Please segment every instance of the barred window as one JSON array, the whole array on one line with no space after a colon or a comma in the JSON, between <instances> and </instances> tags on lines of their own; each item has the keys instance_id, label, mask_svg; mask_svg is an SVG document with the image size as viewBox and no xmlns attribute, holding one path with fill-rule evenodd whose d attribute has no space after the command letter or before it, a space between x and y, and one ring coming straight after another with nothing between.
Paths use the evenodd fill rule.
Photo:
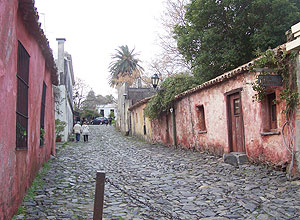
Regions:
<instances>
[{"instance_id":1,"label":"barred window","mask_svg":"<svg viewBox=\"0 0 300 220\"><path fill-rule=\"evenodd\" d=\"M40 125L40 145L43 146L44 144L44 138L45 130L44 126L45 112L46 96L46 89L47 87L44 81L43 84L43 88L42 95L41 108Z\"/></svg>"},{"instance_id":2,"label":"barred window","mask_svg":"<svg viewBox=\"0 0 300 220\"><path fill-rule=\"evenodd\" d=\"M16 148L27 148L28 146L28 101L29 79L29 63L30 57L28 53L24 47L20 42L18 42L18 46L17 67L17 90L16 125Z\"/></svg>"},{"instance_id":3,"label":"barred window","mask_svg":"<svg viewBox=\"0 0 300 220\"><path fill-rule=\"evenodd\" d=\"M46 89L47 87L44 81L43 83L42 99L41 104L41 111L40 126L43 130L44 128L44 124L45 112L46 96Z\"/></svg>"},{"instance_id":4,"label":"barred window","mask_svg":"<svg viewBox=\"0 0 300 220\"><path fill-rule=\"evenodd\" d=\"M268 126L270 130L278 128L277 127L277 119L276 102L276 97L275 93L272 93L267 95L267 99L268 119Z\"/></svg>"}]
</instances>

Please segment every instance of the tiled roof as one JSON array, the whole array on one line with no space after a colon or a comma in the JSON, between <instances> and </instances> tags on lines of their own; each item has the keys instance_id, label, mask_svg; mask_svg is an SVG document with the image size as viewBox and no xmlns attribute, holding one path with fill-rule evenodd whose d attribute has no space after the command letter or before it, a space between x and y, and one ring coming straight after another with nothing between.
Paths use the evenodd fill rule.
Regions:
<instances>
[{"instance_id":1,"label":"tiled roof","mask_svg":"<svg viewBox=\"0 0 300 220\"><path fill-rule=\"evenodd\" d=\"M148 97L141 100L135 103L135 104L128 108L129 111L131 111L136 108L148 102L152 97L153 96L149 97Z\"/></svg>"},{"instance_id":2,"label":"tiled roof","mask_svg":"<svg viewBox=\"0 0 300 220\"><path fill-rule=\"evenodd\" d=\"M249 72L250 67L253 65L255 60L260 59L258 58L257 58L253 60L241 66L240 66L233 70L227 72L217 77L202 84L184 92L177 95L175 97L174 101L178 100L194 93L207 88L211 87L228 80L236 76L244 73ZM142 100L133 105L129 108L130 111L139 106L148 102L151 98L151 97ZM280 51L285 50L287 44L283 44L272 50L276 52Z\"/></svg>"},{"instance_id":3,"label":"tiled roof","mask_svg":"<svg viewBox=\"0 0 300 220\"><path fill-rule=\"evenodd\" d=\"M19 0L19 8L22 14L22 18L26 27L30 34L32 34L32 35L39 45L39 46L46 61L46 67L50 70L51 74L52 85L53 84L58 86L57 68L54 60L52 51L49 45L49 42L44 33L41 27L41 25L38 21L39 18L37 10L34 6L34 0Z\"/></svg>"},{"instance_id":4,"label":"tiled roof","mask_svg":"<svg viewBox=\"0 0 300 220\"><path fill-rule=\"evenodd\" d=\"M227 72L219 76L200 85L175 96L175 99L173 100L177 100L196 92L200 91L201 90L215 85L230 79L240 74L248 72L250 67L253 65L255 60L260 59L258 58L257 58L253 60L241 66L240 66L233 70ZM274 49L273 50L277 52L280 50L285 50L285 44L283 44Z\"/></svg>"}]
</instances>

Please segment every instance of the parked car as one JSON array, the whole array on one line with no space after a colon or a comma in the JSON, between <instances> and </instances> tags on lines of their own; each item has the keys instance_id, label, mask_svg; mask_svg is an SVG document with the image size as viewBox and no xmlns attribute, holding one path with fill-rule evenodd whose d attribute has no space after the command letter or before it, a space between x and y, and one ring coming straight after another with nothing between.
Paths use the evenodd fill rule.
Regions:
<instances>
[{"instance_id":1,"label":"parked car","mask_svg":"<svg viewBox=\"0 0 300 220\"><path fill-rule=\"evenodd\" d=\"M94 121L93 119L91 123L94 125L104 124L108 124L108 119L105 117L98 117L94 119Z\"/></svg>"},{"instance_id":2,"label":"parked car","mask_svg":"<svg viewBox=\"0 0 300 220\"><path fill-rule=\"evenodd\" d=\"M98 117L96 118L91 121L91 124L96 125L102 124L101 123L100 117Z\"/></svg>"},{"instance_id":3,"label":"parked car","mask_svg":"<svg viewBox=\"0 0 300 220\"><path fill-rule=\"evenodd\" d=\"M101 124L108 124L108 119L105 117L100 117L101 119Z\"/></svg>"}]
</instances>

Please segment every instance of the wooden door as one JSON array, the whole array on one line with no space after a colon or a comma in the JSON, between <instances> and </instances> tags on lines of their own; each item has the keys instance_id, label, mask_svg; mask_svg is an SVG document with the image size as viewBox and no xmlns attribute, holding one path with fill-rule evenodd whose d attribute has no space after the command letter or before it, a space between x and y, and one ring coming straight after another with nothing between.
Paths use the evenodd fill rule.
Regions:
<instances>
[{"instance_id":1,"label":"wooden door","mask_svg":"<svg viewBox=\"0 0 300 220\"><path fill-rule=\"evenodd\" d=\"M228 96L229 123L229 138L230 150L234 152L245 152L244 141L244 129L242 113L242 109L240 93L235 93L233 94Z\"/></svg>"}]
</instances>

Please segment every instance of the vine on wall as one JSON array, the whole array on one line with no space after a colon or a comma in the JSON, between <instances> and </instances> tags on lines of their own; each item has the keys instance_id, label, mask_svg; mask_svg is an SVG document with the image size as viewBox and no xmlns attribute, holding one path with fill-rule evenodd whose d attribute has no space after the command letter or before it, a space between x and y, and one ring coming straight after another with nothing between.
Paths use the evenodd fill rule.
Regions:
<instances>
[{"instance_id":1,"label":"vine on wall","mask_svg":"<svg viewBox=\"0 0 300 220\"><path fill-rule=\"evenodd\" d=\"M173 106L173 102L175 98L175 96L183 92L195 87L200 84L199 79L193 76L191 76L187 74L179 74L177 75L171 76L165 79L165 81L161 84L160 88L155 96L151 98L151 99L148 103L145 109L145 115L151 119L155 119L159 118L162 114L169 112L169 109Z\"/></svg>"},{"instance_id":2,"label":"vine on wall","mask_svg":"<svg viewBox=\"0 0 300 220\"><path fill-rule=\"evenodd\" d=\"M294 111L299 101L299 95L297 91L295 70L293 67L294 61L296 54L292 52L288 54L285 50L280 49L275 52L274 50L267 50L266 52L262 53L259 51L256 53L261 56L259 59L255 60L251 71L255 71L255 67L256 68L272 69L272 71L283 78L283 89L280 95L280 99L286 101L286 109L283 111L287 112ZM266 98L266 87L258 83L258 78L252 85L253 90L257 92L256 93L253 98L259 102ZM264 75L268 74L267 72L263 72L259 75Z\"/></svg>"},{"instance_id":3,"label":"vine on wall","mask_svg":"<svg viewBox=\"0 0 300 220\"><path fill-rule=\"evenodd\" d=\"M296 69L294 68L296 53L287 53L286 51L280 50L275 51L271 50L267 50L265 53L261 54L261 58L257 59L254 63L254 65L251 70L255 72L255 68L270 68L275 73L279 75L283 78L283 89L280 94L280 99L286 101L286 107L284 111L283 111L286 115L286 120L281 129L284 145L291 155L291 160L289 165L288 174L288 179L291 180L292 178L292 170L294 165L295 155L295 136L294 129L292 123L293 117L291 117L299 103L299 94L297 90L296 79ZM257 92L254 97L257 101L263 100L266 96L266 88L258 83L258 77L256 81L252 86L253 90Z\"/></svg>"}]
</instances>

